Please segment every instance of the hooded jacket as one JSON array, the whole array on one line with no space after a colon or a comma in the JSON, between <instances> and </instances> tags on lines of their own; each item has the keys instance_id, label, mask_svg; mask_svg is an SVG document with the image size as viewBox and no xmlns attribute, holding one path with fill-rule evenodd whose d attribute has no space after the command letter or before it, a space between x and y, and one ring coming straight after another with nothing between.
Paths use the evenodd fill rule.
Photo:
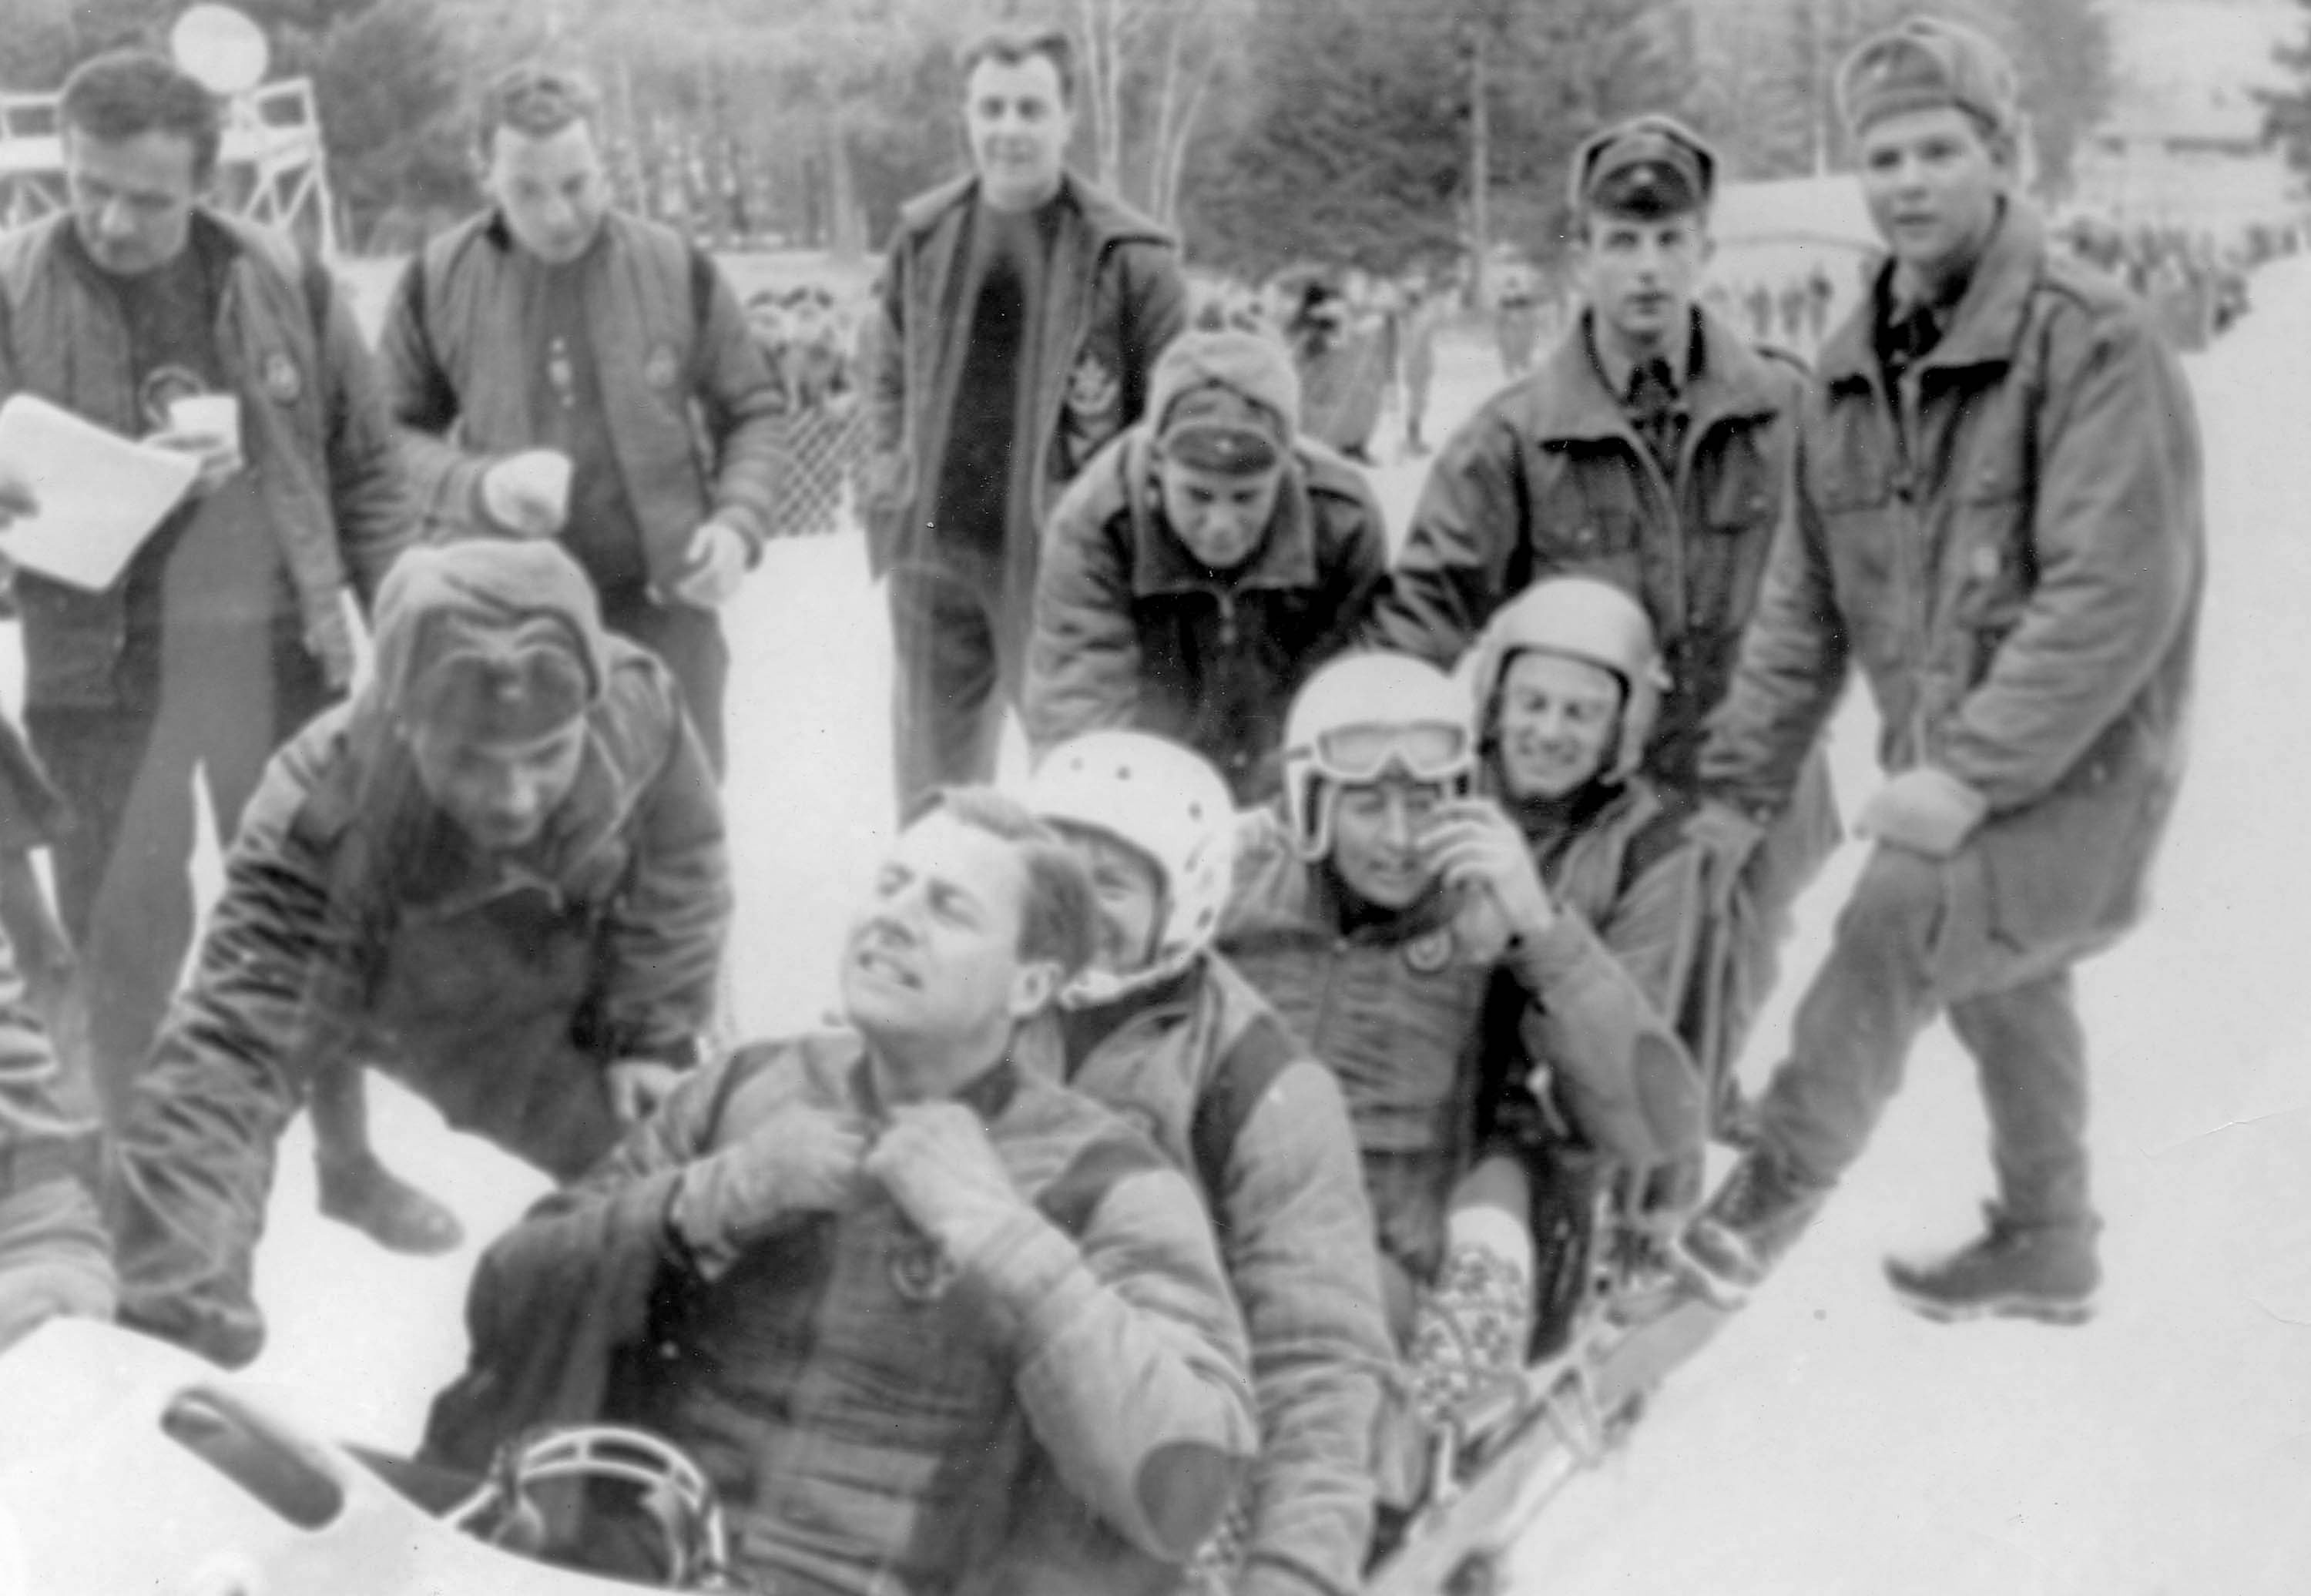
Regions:
<instances>
[{"instance_id":1,"label":"hooded jacket","mask_svg":"<svg viewBox=\"0 0 2311 1596\"><path fill-rule=\"evenodd\" d=\"M1005 612L1025 623L1033 602L1039 536L1051 501L1097 449L1142 415L1156 357L1185 324L1185 291L1173 238L1153 222L1073 174L1066 174L1055 202L1060 210L1038 325L1023 337L1018 371L1023 409L1035 423L1012 449L1001 597ZM903 208L885 258L875 312L861 331L870 457L862 501L872 571L879 577L896 566L942 565L931 526L973 309L961 302L980 181L970 176L920 196ZM1062 417L1072 422L1073 449Z\"/></svg>"},{"instance_id":2,"label":"hooded jacket","mask_svg":"<svg viewBox=\"0 0 2311 1596\"><path fill-rule=\"evenodd\" d=\"M349 702L322 716L276 754L245 815L187 990L166 1022L123 1130L115 1208L126 1317L228 1364L254 1356L263 1334L248 1281L270 1181L272 1147L322 1061L350 1056L378 1063L425 1095L449 1119L565 1179L587 1168L615 1136L600 1071L627 1058L685 1063L709 1017L731 902L719 796L668 672L651 654L602 632L589 588L575 563L551 545L479 543L413 552L379 607L379 671ZM536 840L510 854L476 850L426 799L395 718L417 638L478 607L565 620L598 673L576 781Z\"/></svg>"},{"instance_id":3,"label":"hooded jacket","mask_svg":"<svg viewBox=\"0 0 2311 1596\"><path fill-rule=\"evenodd\" d=\"M2150 864L2181 777L2204 560L2200 445L2188 382L2138 301L2090 268L2050 256L2036 213L2011 197L1938 343L1889 390L1872 339L1883 283L1831 337L1801 413L1794 523L1780 543L1733 689L1713 726L1701 774L1713 790L1761 814L1783 805L1855 661L1867 676L1880 716L1879 761L1891 772L1932 764L1985 798L1989 815L1962 854L1982 874L1995 933L2021 950L2083 953L2106 943L2140 916Z\"/></svg>"}]
</instances>

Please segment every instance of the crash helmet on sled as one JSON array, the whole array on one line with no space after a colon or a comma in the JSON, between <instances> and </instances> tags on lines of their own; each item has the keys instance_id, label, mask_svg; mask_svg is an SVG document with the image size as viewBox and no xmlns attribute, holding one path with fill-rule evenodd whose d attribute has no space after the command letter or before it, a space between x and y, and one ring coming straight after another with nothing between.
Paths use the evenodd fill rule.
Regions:
<instances>
[{"instance_id":1,"label":"crash helmet on sled","mask_svg":"<svg viewBox=\"0 0 2311 1596\"><path fill-rule=\"evenodd\" d=\"M1528 651L1549 652L1594 665L1615 676L1623 687L1618 744L1601 774L1609 781L1626 781L1639 766L1670 684L1648 615L1637 600L1618 585L1594 577L1565 574L1538 580L1493 615L1471 652L1468 673L1482 739L1487 743L1497 734L1500 691L1515 657Z\"/></svg>"},{"instance_id":2,"label":"crash helmet on sled","mask_svg":"<svg viewBox=\"0 0 2311 1596\"><path fill-rule=\"evenodd\" d=\"M1227 785L1208 761L1182 745L1143 731L1105 730L1085 734L1053 747L1037 764L1025 793L1027 806L1047 822L1099 832L1136 850L1154 867L1161 885L1155 947L1145 966L1125 973L1088 968L1071 983L1062 999L1071 1007L1099 1005L1171 979L1210 945L1233 878L1236 814Z\"/></svg>"},{"instance_id":3,"label":"crash helmet on sled","mask_svg":"<svg viewBox=\"0 0 2311 1596\"><path fill-rule=\"evenodd\" d=\"M1286 720L1283 754L1285 807L1293 845L1304 859L1321 859L1331 847L1333 809L1340 786L1373 783L1391 775L1445 787L1457 795L1469 790L1476 763L1468 692L1436 667L1409 655L1371 651L1336 658L1313 674L1295 698Z\"/></svg>"}]
</instances>

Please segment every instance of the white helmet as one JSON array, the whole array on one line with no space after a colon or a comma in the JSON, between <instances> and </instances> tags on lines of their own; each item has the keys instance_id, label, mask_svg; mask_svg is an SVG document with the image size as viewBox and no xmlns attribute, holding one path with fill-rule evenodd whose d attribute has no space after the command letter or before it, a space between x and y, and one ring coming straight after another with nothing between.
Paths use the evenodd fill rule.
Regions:
<instances>
[{"instance_id":1,"label":"white helmet","mask_svg":"<svg viewBox=\"0 0 2311 1596\"><path fill-rule=\"evenodd\" d=\"M1163 882L1154 953L1145 967L1127 973L1088 969L1070 985L1064 1000L1075 1007L1102 1004L1168 979L1184 968L1213 938L1232 883L1236 818L1231 793L1215 768L1193 751L1161 737L1136 731L1107 730L1081 735L1051 750L1036 767L1025 796L1029 808L1044 820L1102 832L1137 850L1156 867Z\"/></svg>"},{"instance_id":2,"label":"white helmet","mask_svg":"<svg viewBox=\"0 0 2311 1596\"><path fill-rule=\"evenodd\" d=\"M1285 801L1293 842L1304 859L1319 859L1330 850L1334 799L1339 785L1374 781L1393 768L1417 781L1467 789L1475 768L1475 753L1467 691L1437 667L1409 655L1370 651L1339 658L1314 672L1295 697L1287 718L1283 757Z\"/></svg>"},{"instance_id":3,"label":"white helmet","mask_svg":"<svg viewBox=\"0 0 2311 1596\"><path fill-rule=\"evenodd\" d=\"M1625 781L1638 768L1670 684L1646 611L1632 596L1610 582L1587 576L1565 575L1538 580L1495 614L1474 648L1470 682L1482 736L1487 742L1497 733L1498 693L1511 661L1522 651L1540 650L1579 659L1609 671L1623 683L1624 697L1618 746L1603 774L1609 781Z\"/></svg>"}]
</instances>

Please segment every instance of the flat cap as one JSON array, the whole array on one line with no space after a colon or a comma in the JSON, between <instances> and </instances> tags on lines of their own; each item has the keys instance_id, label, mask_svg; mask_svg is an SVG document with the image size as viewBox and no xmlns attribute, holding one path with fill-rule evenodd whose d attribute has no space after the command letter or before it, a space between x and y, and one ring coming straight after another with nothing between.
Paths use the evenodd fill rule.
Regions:
<instances>
[{"instance_id":1,"label":"flat cap","mask_svg":"<svg viewBox=\"0 0 2311 1596\"><path fill-rule=\"evenodd\" d=\"M1659 113L1632 118L1600 130L1581 144L1574 158L1570 178L1573 210L1646 219L1674 215L1706 207L1713 199L1718 157L1706 141L1676 118Z\"/></svg>"},{"instance_id":2,"label":"flat cap","mask_svg":"<svg viewBox=\"0 0 2311 1596\"><path fill-rule=\"evenodd\" d=\"M1990 38L1962 23L1920 16L1870 37L1854 48L1839 69L1836 84L1839 109L1848 130L1857 136L1886 117L1925 109L1954 108L1973 115L1996 133L2011 131L2019 114L2015 72L2005 52Z\"/></svg>"}]
</instances>

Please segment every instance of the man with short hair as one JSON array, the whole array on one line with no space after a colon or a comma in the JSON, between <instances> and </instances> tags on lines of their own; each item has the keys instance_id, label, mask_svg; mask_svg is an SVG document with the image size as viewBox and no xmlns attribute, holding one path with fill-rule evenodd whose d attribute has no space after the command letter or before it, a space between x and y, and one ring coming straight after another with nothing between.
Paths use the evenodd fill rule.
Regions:
<instances>
[{"instance_id":1,"label":"man with short hair","mask_svg":"<svg viewBox=\"0 0 2311 1596\"><path fill-rule=\"evenodd\" d=\"M1312 1592L1345 1596L1358 1587L1374 1522L1373 1440L1394 1352L1382 1310L1379 1265L1354 1134L1338 1081L1210 944L1231 883L1236 813L1217 772L1190 750L1147 733L1107 729L1069 739L1043 756L1027 789L1027 803L1065 837L1086 865L1099 905L1100 932L1092 965L1061 994L1059 1077L1138 1122L1198 1184L1214 1217L1232 1288L1244 1313L1260 1421L1260 1450L1227 1533L1207 1561L1234 1596Z\"/></svg>"},{"instance_id":2,"label":"man with short hair","mask_svg":"<svg viewBox=\"0 0 2311 1596\"><path fill-rule=\"evenodd\" d=\"M22 567L14 575L25 651L24 728L72 815L52 855L63 929L78 946L92 1074L109 1117L121 1112L179 977L196 928L191 868L197 770L220 839L229 840L273 750L349 685L356 655L344 597L366 603L413 529L390 426L349 301L289 239L204 204L222 142L220 109L208 89L159 55L127 50L92 57L66 79L58 114L69 208L0 239L0 397L32 394L117 433L193 455L199 471L187 497L144 543L113 586L94 593ZM357 1121L333 1115L318 1125L324 1210L370 1228L404 1190L378 1164ZM180 427L172 418L179 400L229 395L238 420L229 432Z\"/></svg>"},{"instance_id":3,"label":"man with short hair","mask_svg":"<svg viewBox=\"0 0 2311 1596\"><path fill-rule=\"evenodd\" d=\"M864 332L869 432L862 500L874 573L885 579L895 654L893 728L895 797L903 817L939 786L992 776L1006 705L1017 706L1024 689L1042 533L1050 503L1100 448L1142 415L1157 354L1185 324L1186 293L1173 240L1160 228L1063 166L1075 115L1072 53L1063 31L1006 29L981 37L964 54L964 118L973 174L919 196L903 209Z\"/></svg>"},{"instance_id":4,"label":"man with short hair","mask_svg":"<svg viewBox=\"0 0 2311 1596\"><path fill-rule=\"evenodd\" d=\"M1600 129L1576 152L1570 180L1584 309L1540 368L1490 401L1449 440L1431 471L1394 568L1365 629L1370 641L1451 664L1496 611L1534 581L1563 573L1602 577L1637 597L1647 611L1670 683L1644 755L1644 773L1671 794L1691 796L1705 720L1724 697L1782 513L1802 375L1793 363L1763 356L1696 297L1714 245L1709 230L1718 161L1708 144L1672 118L1647 114ZM1705 977L1721 995L1696 1007L1687 1038L1711 1082L1730 1095L1733 1056L1770 982L1790 904L1836 843L1837 827L1824 763L1808 765L1797 798L1763 842L1736 815L1710 815L1725 873L1744 872L1721 974Z\"/></svg>"},{"instance_id":5,"label":"man with short hair","mask_svg":"<svg viewBox=\"0 0 2311 1596\"><path fill-rule=\"evenodd\" d=\"M1865 40L1840 69L1838 100L1858 151L1864 199L1892 255L1862 303L1831 337L1802 413L1794 523L1778 545L1757 620L1700 768L1713 792L1764 816L1783 804L1858 660L1878 701L1886 780L1858 816L1873 846L1794 1020L1790 1053L1758 1106L1756 1143L1687 1234L1703 1286L1736 1301L1783 1255L1867 1141L1919 1033L1943 1013L1979 1070L1998 1190L1984 1235L1945 1258L1887 1266L1901 1300L1936 1320L2004 1314L2073 1324L2089 1314L2100 1275L2085 1144L2088 1075L2071 969L2118 938L2141 913L2146 875L2179 780L2204 563L2199 446L2188 383L2138 301L2093 271L2056 257L2014 179L2019 122L2012 70L1994 43L1958 24L1918 19Z\"/></svg>"},{"instance_id":6,"label":"man with short hair","mask_svg":"<svg viewBox=\"0 0 2311 1596\"><path fill-rule=\"evenodd\" d=\"M1297 431L1298 386L1288 354L1276 340L1249 330L1185 333L1158 360L1147 415L1094 460L1060 501L1046 535L1025 708L1030 740L1039 752L1091 729L1133 728L1178 739L1221 769L1238 804L1262 802L1278 789L1278 752L1286 707L1310 672L1348 645L1348 627L1385 573L1386 543L1381 508L1359 471Z\"/></svg>"},{"instance_id":7,"label":"man with short hair","mask_svg":"<svg viewBox=\"0 0 2311 1596\"><path fill-rule=\"evenodd\" d=\"M1090 953L1094 933L1090 884L1059 839L1015 802L986 789L952 789L894 842L853 918L839 967L845 1029L751 1044L687 1082L583 1184L549 1199L484 1257L469 1303L473 1364L436 1404L428 1437L432 1460L478 1469L506 1437L539 1422L605 1419L647 1426L694 1455L731 1512L736 1569L759 1588L801 1593L1165 1592L1220 1516L1256 1443L1242 1336L1202 1208L1185 1177L1125 1121L1023 1060L1020 1049Z\"/></svg>"},{"instance_id":8,"label":"man with short hair","mask_svg":"<svg viewBox=\"0 0 2311 1596\"><path fill-rule=\"evenodd\" d=\"M612 208L594 92L576 75L531 64L509 68L492 83L478 105L477 153L490 209L430 243L403 274L379 339L380 362L430 536L559 538L595 582L606 626L655 651L672 669L718 772L725 766L724 696L729 658L719 616L770 537L779 405L770 371L735 294L709 256L673 230Z\"/></svg>"},{"instance_id":9,"label":"man with short hair","mask_svg":"<svg viewBox=\"0 0 2311 1596\"><path fill-rule=\"evenodd\" d=\"M411 550L379 595L375 670L349 703L318 720L275 757L236 838L188 991L173 1010L121 1130L117 1229L126 1319L229 1364L253 1357L264 1330L249 1287L279 1135L331 1060L372 1060L446 1116L563 1182L583 1174L689 1063L711 1013L730 903L719 797L670 673L654 655L605 632L587 575L552 543L487 540Z\"/></svg>"}]
</instances>

